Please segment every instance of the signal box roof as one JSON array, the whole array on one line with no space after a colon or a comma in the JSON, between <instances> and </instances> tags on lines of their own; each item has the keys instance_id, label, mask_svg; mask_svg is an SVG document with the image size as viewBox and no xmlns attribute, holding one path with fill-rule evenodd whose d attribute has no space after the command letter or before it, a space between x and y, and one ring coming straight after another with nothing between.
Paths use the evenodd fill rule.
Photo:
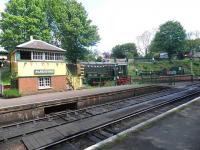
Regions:
<instances>
[{"instance_id":1,"label":"signal box roof","mask_svg":"<svg viewBox=\"0 0 200 150\"><path fill-rule=\"evenodd\" d=\"M17 46L16 45L16 50L19 49L35 50L40 50L51 51L63 52L67 51L63 49L56 46L50 44L46 42L39 40L34 40L35 39L28 41L28 42L21 44Z\"/></svg>"}]
</instances>

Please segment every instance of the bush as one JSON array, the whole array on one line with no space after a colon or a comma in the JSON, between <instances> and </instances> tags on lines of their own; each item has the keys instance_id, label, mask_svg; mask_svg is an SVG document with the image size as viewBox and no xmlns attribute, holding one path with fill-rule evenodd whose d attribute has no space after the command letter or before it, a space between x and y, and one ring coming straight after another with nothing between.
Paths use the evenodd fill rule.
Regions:
<instances>
[{"instance_id":1,"label":"bush","mask_svg":"<svg viewBox=\"0 0 200 150\"><path fill-rule=\"evenodd\" d=\"M4 68L6 69L2 69L1 72L2 75L1 78L4 85L10 85L11 79L11 74L9 68L8 69Z\"/></svg>"},{"instance_id":2,"label":"bush","mask_svg":"<svg viewBox=\"0 0 200 150\"><path fill-rule=\"evenodd\" d=\"M8 98L13 98L20 97L21 96L18 90L16 89L8 89L10 90L5 90L3 93L3 97Z\"/></svg>"},{"instance_id":3,"label":"bush","mask_svg":"<svg viewBox=\"0 0 200 150\"><path fill-rule=\"evenodd\" d=\"M18 88L17 74L18 73L12 73L11 76L11 80L10 78L11 82L11 88L15 89Z\"/></svg>"}]
</instances>

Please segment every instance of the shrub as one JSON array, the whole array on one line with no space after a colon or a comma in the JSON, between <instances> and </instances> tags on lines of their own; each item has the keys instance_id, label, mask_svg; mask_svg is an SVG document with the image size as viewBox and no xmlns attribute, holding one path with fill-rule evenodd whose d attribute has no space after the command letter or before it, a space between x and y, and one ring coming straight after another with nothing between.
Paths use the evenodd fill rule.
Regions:
<instances>
[{"instance_id":1,"label":"shrub","mask_svg":"<svg viewBox=\"0 0 200 150\"><path fill-rule=\"evenodd\" d=\"M8 98L13 98L20 97L21 96L18 90L16 89L8 89L10 90L5 90L3 93L3 97Z\"/></svg>"},{"instance_id":2,"label":"shrub","mask_svg":"<svg viewBox=\"0 0 200 150\"><path fill-rule=\"evenodd\" d=\"M11 82L11 88L15 89L18 88L17 74L17 72L16 74L15 72L11 74L11 80L10 78Z\"/></svg>"},{"instance_id":3,"label":"shrub","mask_svg":"<svg viewBox=\"0 0 200 150\"><path fill-rule=\"evenodd\" d=\"M9 68L7 69L2 69L1 74L2 75L1 78L4 85L10 85L11 79L11 74Z\"/></svg>"}]
</instances>

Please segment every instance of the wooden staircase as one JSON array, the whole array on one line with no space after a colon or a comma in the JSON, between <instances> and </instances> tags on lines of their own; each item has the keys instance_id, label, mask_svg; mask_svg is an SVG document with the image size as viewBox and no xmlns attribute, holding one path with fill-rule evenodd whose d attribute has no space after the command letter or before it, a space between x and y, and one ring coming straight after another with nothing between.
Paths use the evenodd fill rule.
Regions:
<instances>
[{"instance_id":1,"label":"wooden staircase","mask_svg":"<svg viewBox=\"0 0 200 150\"><path fill-rule=\"evenodd\" d=\"M66 77L68 84L68 89L71 90L76 90L81 88L82 86L82 80L80 75L80 77L78 76L73 76L69 69L67 67L67 74L66 72L67 77Z\"/></svg>"},{"instance_id":2,"label":"wooden staircase","mask_svg":"<svg viewBox=\"0 0 200 150\"><path fill-rule=\"evenodd\" d=\"M74 90L73 81L73 77L70 71L69 72L68 68L66 73L67 77L66 78L68 87L66 88L69 90Z\"/></svg>"}]
</instances>

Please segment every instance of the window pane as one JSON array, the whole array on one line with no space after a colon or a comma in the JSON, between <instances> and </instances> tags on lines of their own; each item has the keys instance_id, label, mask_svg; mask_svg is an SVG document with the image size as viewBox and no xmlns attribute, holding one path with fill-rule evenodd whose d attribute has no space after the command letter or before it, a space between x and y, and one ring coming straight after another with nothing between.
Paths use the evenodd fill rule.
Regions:
<instances>
[{"instance_id":1,"label":"window pane","mask_svg":"<svg viewBox=\"0 0 200 150\"><path fill-rule=\"evenodd\" d=\"M50 77L40 77L39 80L39 88L49 88L51 84L51 80Z\"/></svg>"},{"instance_id":2,"label":"window pane","mask_svg":"<svg viewBox=\"0 0 200 150\"><path fill-rule=\"evenodd\" d=\"M41 52L33 52L33 59L36 60L43 60L43 53Z\"/></svg>"},{"instance_id":3,"label":"window pane","mask_svg":"<svg viewBox=\"0 0 200 150\"><path fill-rule=\"evenodd\" d=\"M21 60L31 60L31 52L29 51L20 51L20 54Z\"/></svg>"}]
</instances>

